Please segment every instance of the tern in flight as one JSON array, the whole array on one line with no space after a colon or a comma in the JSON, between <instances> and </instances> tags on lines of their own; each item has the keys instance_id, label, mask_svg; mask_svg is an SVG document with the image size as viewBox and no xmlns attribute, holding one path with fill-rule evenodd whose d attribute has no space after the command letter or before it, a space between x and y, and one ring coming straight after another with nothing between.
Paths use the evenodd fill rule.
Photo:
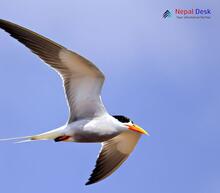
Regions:
<instances>
[{"instance_id":1,"label":"tern in flight","mask_svg":"<svg viewBox=\"0 0 220 193\"><path fill-rule=\"evenodd\" d=\"M0 19L0 27L7 32L14 38L23 44L38 56L61 76L69 108L69 120L65 125L59 128L51 130L47 132L36 135L16 138L10 138L19 140L19 142L26 142L36 140L53 140L56 142L70 142L101 143L101 149L97 159L95 167L86 184L87 185L98 182L110 175L125 161L133 150L142 134L149 134L145 130L135 124L127 117L120 115L111 116L106 110L100 95L103 83L105 78L103 73L90 61L76 53L71 51L60 45L32 31L8 21Z\"/></svg>"}]
</instances>

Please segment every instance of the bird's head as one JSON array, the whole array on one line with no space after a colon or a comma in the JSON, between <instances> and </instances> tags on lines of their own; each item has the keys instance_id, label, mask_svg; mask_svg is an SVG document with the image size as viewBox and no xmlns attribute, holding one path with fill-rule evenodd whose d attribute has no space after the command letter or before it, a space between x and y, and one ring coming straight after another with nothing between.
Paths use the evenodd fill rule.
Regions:
<instances>
[{"instance_id":1,"label":"bird's head","mask_svg":"<svg viewBox=\"0 0 220 193\"><path fill-rule=\"evenodd\" d=\"M149 135L149 133L145 130L139 126L133 123L133 121L132 121L127 117L120 115L114 115L113 117L125 125L127 128L128 129L132 131L137 132L143 134Z\"/></svg>"}]
</instances>

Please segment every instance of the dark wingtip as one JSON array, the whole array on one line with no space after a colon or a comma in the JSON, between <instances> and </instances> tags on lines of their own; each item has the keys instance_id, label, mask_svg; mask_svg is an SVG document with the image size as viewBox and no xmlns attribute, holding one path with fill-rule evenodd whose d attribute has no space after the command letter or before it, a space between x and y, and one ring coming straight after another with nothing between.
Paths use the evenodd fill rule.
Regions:
<instances>
[{"instance_id":1,"label":"dark wingtip","mask_svg":"<svg viewBox=\"0 0 220 193\"><path fill-rule=\"evenodd\" d=\"M88 180L85 184L86 186L89 185L93 184L93 182L89 181Z\"/></svg>"},{"instance_id":2,"label":"dark wingtip","mask_svg":"<svg viewBox=\"0 0 220 193\"><path fill-rule=\"evenodd\" d=\"M86 183L85 184L86 186L89 185L97 183L99 181L97 181L93 179L92 179L91 175L90 177Z\"/></svg>"},{"instance_id":3,"label":"dark wingtip","mask_svg":"<svg viewBox=\"0 0 220 193\"><path fill-rule=\"evenodd\" d=\"M13 23L3 19L0 19L0 24L3 28L6 24L11 24Z\"/></svg>"},{"instance_id":4,"label":"dark wingtip","mask_svg":"<svg viewBox=\"0 0 220 193\"><path fill-rule=\"evenodd\" d=\"M0 19L0 28L3 28L6 22L7 24L7 21L6 20Z\"/></svg>"}]
</instances>

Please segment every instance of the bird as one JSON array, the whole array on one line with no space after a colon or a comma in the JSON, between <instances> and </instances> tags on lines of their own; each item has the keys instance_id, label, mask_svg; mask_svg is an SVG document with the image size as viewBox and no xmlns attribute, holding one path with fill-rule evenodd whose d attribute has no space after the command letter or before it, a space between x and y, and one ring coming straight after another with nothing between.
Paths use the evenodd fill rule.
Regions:
<instances>
[{"instance_id":1,"label":"bird","mask_svg":"<svg viewBox=\"0 0 220 193\"><path fill-rule=\"evenodd\" d=\"M85 185L88 185L96 183L111 175L128 157L135 147L142 134L150 135L148 132L136 124L127 117L122 115L111 115L106 109L102 101L101 95L101 91L105 78L103 72L95 66L92 62L80 55L39 34L19 25L6 20L0 19L0 28L25 46L32 52L38 56L45 63L59 74L62 80L64 91L68 106L69 112L69 117L65 125L55 129L42 133L36 135L4 139L1 140L16 140L17 143L28 142L38 140L53 140L56 142L68 142L91 143L101 143L101 148L96 161L95 166L88 180Z\"/></svg>"}]
</instances>

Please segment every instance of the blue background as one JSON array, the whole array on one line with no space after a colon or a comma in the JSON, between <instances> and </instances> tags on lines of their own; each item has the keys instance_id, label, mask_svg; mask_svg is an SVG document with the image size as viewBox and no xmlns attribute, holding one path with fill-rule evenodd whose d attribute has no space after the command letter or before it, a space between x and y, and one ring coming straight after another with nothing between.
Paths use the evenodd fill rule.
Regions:
<instances>
[{"instance_id":1,"label":"blue background","mask_svg":"<svg viewBox=\"0 0 220 193\"><path fill-rule=\"evenodd\" d=\"M106 80L102 94L105 105L111 114L121 114L129 116L135 122L150 132L150 137L143 136L135 150L123 166L107 179L97 184L89 186L83 186L94 166L100 144L55 143L50 141L16 144L8 142L1 142L0 147L1 156L0 163L0 174L1 192L8 193L14 192L19 193L59 192L72 193L90 192L141 193L220 193L220 94L219 90L220 72L219 36L220 32L218 1L181 1L109 0L105 1L97 0L30 1L22 0L17 1L7 0L1 0L0 9L0 18L6 19L31 29L79 53L94 62L106 74ZM64 125L68 117L68 113L60 77L23 46L1 30L0 35L0 86L1 90L0 99L0 115L1 119L0 138L37 134ZM212 19L177 19L173 14L171 18L162 19L162 15L168 8L172 13L175 8L189 9L194 8L208 8L212 10Z\"/></svg>"}]
</instances>

